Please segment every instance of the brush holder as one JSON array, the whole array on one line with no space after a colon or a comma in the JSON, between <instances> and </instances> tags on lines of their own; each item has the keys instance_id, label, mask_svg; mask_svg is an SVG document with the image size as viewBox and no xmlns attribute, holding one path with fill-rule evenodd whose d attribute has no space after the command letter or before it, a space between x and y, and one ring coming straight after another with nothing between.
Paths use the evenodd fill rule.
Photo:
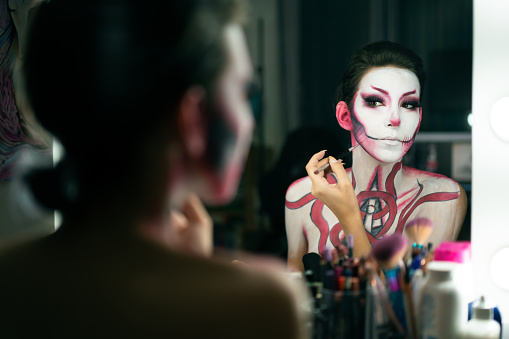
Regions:
<instances>
[{"instance_id":1,"label":"brush holder","mask_svg":"<svg viewBox=\"0 0 509 339\"><path fill-rule=\"evenodd\" d=\"M405 338L404 334L398 332L386 315L382 300L376 290L368 286L355 291L339 291L327 289L322 289L319 295L314 295L314 304L313 339L344 339L348 338L381 339L394 339Z\"/></svg>"}]
</instances>

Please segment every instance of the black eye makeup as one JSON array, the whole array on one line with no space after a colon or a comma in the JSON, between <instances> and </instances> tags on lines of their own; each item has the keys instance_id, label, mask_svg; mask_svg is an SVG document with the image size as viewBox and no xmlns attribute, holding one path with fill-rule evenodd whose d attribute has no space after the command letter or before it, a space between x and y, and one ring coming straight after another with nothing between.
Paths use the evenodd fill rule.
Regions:
<instances>
[{"instance_id":1,"label":"black eye makeup","mask_svg":"<svg viewBox=\"0 0 509 339\"><path fill-rule=\"evenodd\" d=\"M382 97L374 95L370 95L366 96L362 96L363 99L366 105L370 107L378 107L384 105L384 100Z\"/></svg>"},{"instance_id":2,"label":"black eye makeup","mask_svg":"<svg viewBox=\"0 0 509 339\"><path fill-rule=\"evenodd\" d=\"M401 107L405 108L409 110L413 110L418 108L420 107L420 103L417 101L413 100L410 100L402 102Z\"/></svg>"}]
</instances>

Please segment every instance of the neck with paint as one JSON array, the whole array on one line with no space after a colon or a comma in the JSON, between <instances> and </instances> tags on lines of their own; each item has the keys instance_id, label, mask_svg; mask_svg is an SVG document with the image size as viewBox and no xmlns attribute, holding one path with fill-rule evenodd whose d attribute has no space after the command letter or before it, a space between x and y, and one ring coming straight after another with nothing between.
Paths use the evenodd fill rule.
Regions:
<instances>
[{"instance_id":1,"label":"neck with paint","mask_svg":"<svg viewBox=\"0 0 509 339\"><path fill-rule=\"evenodd\" d=\"M402 178L397 174L401 172L401 160L394 163L384 163L375 159L361 147L358 147L352 151L352 175L355 181L355 191L375 190L386 191L387 189L385 186L389 176L393 176L391 181L396 186L398 186L398 181ZM354 139L354 145L356 142Z\"/></svg>"}]
</instances>

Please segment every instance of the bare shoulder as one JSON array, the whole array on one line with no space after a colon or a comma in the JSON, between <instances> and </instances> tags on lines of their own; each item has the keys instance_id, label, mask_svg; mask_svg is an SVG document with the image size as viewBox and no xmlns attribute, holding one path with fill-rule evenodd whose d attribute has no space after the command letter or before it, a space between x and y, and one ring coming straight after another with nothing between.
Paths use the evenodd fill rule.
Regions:
<instances>
[{"instance_id":1,"label":"bare shoulder","mask_svg":"<svg viewBox=\"0 0 509 339\"><path fill-rule=\"evenodd\" d=\"M293 202L298 200L311 193L311 189L312 185L310 178L307 176L293 182L288 188L286 194L286 201Z\"/></svg>"},{"instance_id":2,"label":"bare shoulder","mask_svg":"<svg viewBox=\"0 0 509 339\"><path fill-rule=\"evenodd\" d=\"M288 187L286 194L286 202L295 202L305 197L312 198L311 193L312 186L312 182L308 175L295 181ZM332 174L330 172L327 176L327 180L330 182L336 181L336 177ZM350 178L351 176L351 168L345 170Z\"/></svg>"},{"instance_id":3,"label":"bare shoulder","mask_svg":"<svg viewBox=\"0 0 509 339\"><path fill-rule=\"evenodd\" d=\"M457 238L463 225L466 214L468 202L466 194L462 186L454 180L443 175L419 170L411 168L405 167L404 168L406 178L410 180L413 185L417 184L421 193L419 200L417 200L415 207L417 207L411 217L425 216L433 220L435 226L430 237L431 242L437 244L443 241L450 241Z\"/></svg>"},{"instance_id":4,"label":"bare shoulder","mask_svg":"<svg viewBox=\"0 0 509 339\"><path fill-rule=\"evenodd\" d=\"M54 246L38 246L34 244L16 251L0 252L0 265L3 273L8 275L8 279L0 279L0 296L5 307L0 312L0 323L4 330L8 319L12 324L9 328L13 330L19 328L18 314L26 314L20 320L37 319L42 324L54 324L49 318L62 320L58 324L69 324L69 328L51 328L46 330L65 333L83 325L78 319L87 319L87 332L107 328L126 336L142 334L136 331L151 329L155 333L173 333L175 337L202 338L213 333L222 338L299 338L297 307L292 292L284 282L270 274L239 268L232 264L179 255L144 241L114 245L116 251L103 247L94 246L94 251L81 247L76 251L63 246L54 251ZM113 312L119 304L124 306L123 312ZM95 314L86 313L93 308ZM28 308L31 314L23 313Z\"/></svg>"},{"instance_id":5,"label":"bare shoulder","mask_svg":"<svg viewBox=\"0 0 509 339\"><path fill-rule=\"evenodd\" d=\"M219 314L223 313L228 315L227 328L230 333L237 333L237 337L250 338L272 337L276 338L299 338L301 335L297 297L285 277L277 273L247 268L239 268L234 265L215 264L211 263L212 269L207 277L201 278L217 288L213 291L209 290L206 294L214 295L211 308L206 307L203 312L208 312L213 308Z\"/></svg>"},{"instance_id":6,"label":"bare shoulder","mask_svg":"<svg viewBox=\"0 0 509 339\"><path fill-rule=\"evenodd\" d=\"M403 166L403 168L405 175L413 180L417 180L420 185L423 185L423 189L429 192L460 192L462 189L460 185L454 180L444 175L425 171Z\"/></svg>"}]
</instances>

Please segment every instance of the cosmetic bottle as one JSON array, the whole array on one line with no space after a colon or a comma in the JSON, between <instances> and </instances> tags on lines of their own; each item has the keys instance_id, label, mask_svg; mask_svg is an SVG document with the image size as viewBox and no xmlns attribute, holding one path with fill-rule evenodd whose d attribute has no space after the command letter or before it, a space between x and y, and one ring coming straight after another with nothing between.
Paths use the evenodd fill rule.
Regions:
<instances>
[{"instance_id":1,"label":"cosmetic bottle","mask_svg":"<svg viewBox=\"0 0 509 339\"><path fill-rule=\"evenodd\" d=\"M481 296L479 300L473 305L472 311L473 315L471 320L467 324L465 328L464 339L498 339L500 335L501 328L499 323L494 320L494 308L490 307L486 304L483 296Z\"/></svg>"},{"instance_id":2,"label":"cosmetic bottle","mask_svg":"<svg viewBox=\"0 0 509 339\"><path fill-rule=\"evenodd\" d=\"M435 250L433 259L434 261L449 262L455 265L454 272L454 278L457 282L462 284L462 290L465 295L463 296L470 302L474 301L475 297L473 285L473 269L471 261L471 243L468 241L456 241L452 242L442 242Z\"/></svg>"},{"instance_id":3,"label":"cosmetic bottle","mask_svg":"<svg viewBox=\"0 0 509 339\"><path fill-rule=\"evenodd\" d=\"M421 318L419 322L420 330L420 339L437 338L450 339L461 338L468 319L468 299L465 297L466 293L463 289L463 284L459 283L454 279L455 273L458 267L455 263L443 261L431 261L428 266L428 276L422 287L421 294L420 314Z\"/></svg>"}]
</instances>

